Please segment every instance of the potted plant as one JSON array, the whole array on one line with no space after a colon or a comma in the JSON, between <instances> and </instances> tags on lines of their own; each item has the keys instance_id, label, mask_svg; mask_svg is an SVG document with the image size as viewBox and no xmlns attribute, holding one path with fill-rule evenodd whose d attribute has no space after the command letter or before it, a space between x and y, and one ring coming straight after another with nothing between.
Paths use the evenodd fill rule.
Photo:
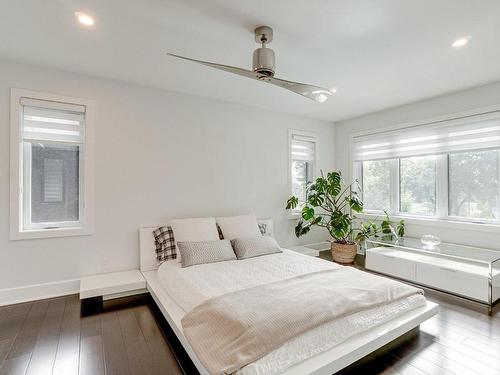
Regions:
<instances>
[{"instance_id":1,"label":"potted plant","mask_svg":"<svg viewBox=\"0 0 500 375\"><path fill-rule=\"evenodd\" d=\"M324 227L329 233L333 239L331 246L332 256L335 261L341 263L349 263L353 262L357 252L357 245L354 239L353 221L354 217L353 212L361 212L363 208L363 204L356 191L351 187L358 182L356 181L346 186L343 182L340 171L328 172L326 178L321 171L321 177L317 178L314 182L308 184L306 190L306 199L301 208L301 217L295 228L295 233L297 237L304 235L309 232L312 226ZM293 196L287 200L286 209L294 209L299 205L299 201L297 197Z\"/></svg>"},{"instance_id":2,"label":"potted plant","mask_svg":"<svg viewBox=\"0 0 500 375\"><path fill-rule=\"evenodd\" d=\"M377 225L378 215L375 219L365 222L361 223L360 227L356 231L357 233L355 239L361 244L365 243L366 239L373 238L380 238L385 241L389 241L398 240L405 236L405 224L404 220L401 220L395 224L391 220L387 211L384 210L385 218L381 221L380 225Z\"/></svg>"}]
</instances>

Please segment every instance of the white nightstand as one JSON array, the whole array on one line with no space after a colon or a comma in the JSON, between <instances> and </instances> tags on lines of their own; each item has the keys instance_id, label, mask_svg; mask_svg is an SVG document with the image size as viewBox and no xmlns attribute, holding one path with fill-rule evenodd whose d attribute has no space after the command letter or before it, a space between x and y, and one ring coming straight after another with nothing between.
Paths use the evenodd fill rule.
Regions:
<instances>
[{"instance_id":1,"label":"white nightstand","mask_svg":"<svg viewBox=\"0 0 500 375\"><path fill-rule=\"evenodd\" d=\"M96 297L100 297L104 300L123 297L147 292L146 285L146 281L142 274L139 270L131 270L127 271L117 272L94 275L83 277L80 282L80 299L84 299Z\"/></svg>"},{"instance_id":2,"label":"white nightstand","mask_svg":"<svg viewBox=\"0 0 500 375\"><path fill-rule=\"evenodd\" d=\"M325 241L323 242L315 243L298 246L286 247L290 250L306 255L315 256L315 257L319 256L319 251L329 250L331 245L329 241Z\"/></svg>"}]
</instances>

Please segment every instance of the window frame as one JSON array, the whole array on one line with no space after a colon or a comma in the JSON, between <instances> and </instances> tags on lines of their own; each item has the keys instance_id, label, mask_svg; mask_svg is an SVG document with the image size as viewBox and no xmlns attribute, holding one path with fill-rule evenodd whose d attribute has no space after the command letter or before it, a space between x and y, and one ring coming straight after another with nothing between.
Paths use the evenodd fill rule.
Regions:
<instances>
[{"instance_id":1,"label":"window frame","mask_svg":"<svg viewBox=\"0 0 500 375\"><path fill-rule=\"evenodd\" d=\"M432 216L413 215L400 212L399 206L399 173L390 173L397 175L397 183L391 177L391 191L398 193L393 197L391 197L391 207L388 213L395 219L405 219L407 223L419 225L430 225L445 228L462 229L466 230L469 229L486 232L497 232L500 226L500 221L484 219L478 220L473 218L450 216L448 210L449 187L448 182L448 158L449 152L444 154L436 155L437 160L436 171L436 215ZM350 133L348 171L352 179L357 179L360 185L362 195L362 162L354 162L352 155L353 142L356 137L409 128L444 121L453 120L500 111L500 104L470 110L407 123L383 127L376 130L368 130ZM357 215L359 218L380 218L383 212L374 210L370 210ZM399 171L399 159L392 159L397 161L397 167L391 166ZM398 203L393 204L392 200L398 201ZM393 209L396 205L397 209Z\"/></svg>"},{"instance_id":2,"label":"window frame","mask_svg":"<svg viewBox=\"0 0 500 375\"><path fill-rule=\"evenodd\" d=\"M319 134L313 132L294 129L288 129L288 192L288 196L293 196L292 169L292 165L293 161L292 154L292 145L294 136L298 136L306 138L308 142L313 142L315 147L314 150L314 158L312 174L312 180L314 181L318 176L318 169L319 147ZM295 218L301 216L301 203L305 202L299 202L299 205L294 209L289 211L291 216L291 217Z\"/></svg>"},{"instance_id":3,"label":"window frame","mask_svg":"<svg viewBox=\"0 0 500 375\"><path fill-rule=\"evenodd\" d=\"M12 88L11 93L10 122L10 239L15 240L72 236L89 235L94 232L94 112L95 105L92 100L55 94ZM79 203L80 220L76 222L57 223L58 228L50 228L51 223L31 224L29 229L24 229L23 200L25 196L22 189L29 180L29 176L23 181L23 151L22 125L23 124L21 98L27 98L54 102L61 105L70 104L85 106L85 120L84 141L80 151L79 173L84 176L83 181L80 180L80 192L81 196Z\"/></svg>"},{"instance_id":4,"label":"window frame","mask_svg":"<svg viewBox=\"0 0 500 375\"><path fill-rule=\"evenodd\" d=\"M391 159L381 159L384 160L391 160L390 171L391 178L390 185L391 196L390 199L390 206L387 212L392 216L404 218L427 219L432 219L456 222L460 222L483 225L491 225L500 226L500 220L463 217L450 215L449 210L449 154L432 155L436 158L436 215L422 215L402 212L400 207L401 201L400 186L401 188L401 172L400 161L405 158ZM354 162L360 166L353 166L355 176L359 183L361 190L361 197L363 194L363 167L362 162ZM376 210L365 210L364 213L370 215L380 215L384 211Z\"/></svg>"}]
</instances>

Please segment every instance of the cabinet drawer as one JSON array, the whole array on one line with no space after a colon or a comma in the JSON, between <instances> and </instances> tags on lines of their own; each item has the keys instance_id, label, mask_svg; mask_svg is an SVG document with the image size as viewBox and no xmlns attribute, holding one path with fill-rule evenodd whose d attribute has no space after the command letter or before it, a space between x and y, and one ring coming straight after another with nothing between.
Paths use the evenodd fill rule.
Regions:
<instances>
[{"instance_id":1,"label":"cabinet drawer","mask_svg":"<svg viewBox=\"0 0 500 375\"><path fill-rule=\"evenodd\" d=\"M409 260L385 253L367 251L366 256L366 262L365 266L367 269L411 281L415 281L415 263L413 260Z\"/></svg>"},{"instance_id":2,"label":"cabinet drawer","mask_svg":"<svg viewBox=\"0 0 500 375\"><path fill-rule=\"evenodd\" d=\"M418 283L471 298L485 302L488 302L488 279L486 275L481 275L462 271L462 270L423 263L417 263L416 268L416 281Z\"/></svg>"}]
</instances>

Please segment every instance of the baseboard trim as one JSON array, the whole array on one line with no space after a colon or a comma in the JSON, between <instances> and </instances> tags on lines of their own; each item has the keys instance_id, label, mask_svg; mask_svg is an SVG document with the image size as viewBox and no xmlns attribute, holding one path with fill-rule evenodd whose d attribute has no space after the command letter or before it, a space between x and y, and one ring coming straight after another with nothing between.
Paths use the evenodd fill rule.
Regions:
<instances>
[{"instance_id":1,"label":"baseboard trim","mask_svg":"<svg viewBox=\"0 0 500 375\"><path fill-rule=\"evenodd\" d=\"M0 306L32 301L37 300L79 293L80 279L72 279L68 280L38 284L30 285L19 287L3 289L0 289Z\"/></svg>"}]
</instances>

